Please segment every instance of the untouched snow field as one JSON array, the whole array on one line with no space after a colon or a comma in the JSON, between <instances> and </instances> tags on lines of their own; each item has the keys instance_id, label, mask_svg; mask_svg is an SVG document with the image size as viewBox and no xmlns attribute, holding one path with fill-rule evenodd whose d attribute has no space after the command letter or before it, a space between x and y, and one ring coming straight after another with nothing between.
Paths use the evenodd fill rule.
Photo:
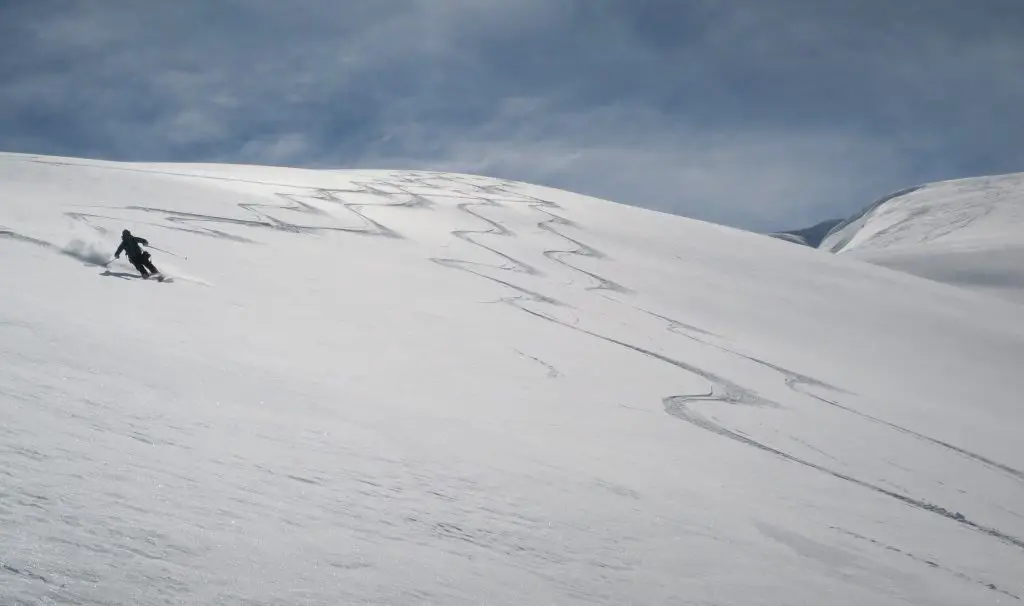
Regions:
<instances>
[{"instance_id":1,"label":"untouched snow field","mask_svg":"<svg viewBox=\"0 0 1024 606\"><path fill-rule=\"evenodd\" d=\"M749 233L540 187L467 175L396 171L322 171L246 166L139 164L1 154L0 179L0 604L931 604L1012 604L1024 597L1024 306ZM123 259L105 267L124 227L151 241L154 261L173 281L141 281Z\"/></svg>"},{"instance_id":2,"label":"untouched snow field","mask_svg":"<svg viewBox=\"0 0 1024 606\"><path fill-rule=\"evenodd\" d=\"M820 248L942 282L953 284L1024 304L1024 172L1006 175L965 179L934 183L901 192L881 201L832 231L821 244Z\"/></svg>"}]
</instances>

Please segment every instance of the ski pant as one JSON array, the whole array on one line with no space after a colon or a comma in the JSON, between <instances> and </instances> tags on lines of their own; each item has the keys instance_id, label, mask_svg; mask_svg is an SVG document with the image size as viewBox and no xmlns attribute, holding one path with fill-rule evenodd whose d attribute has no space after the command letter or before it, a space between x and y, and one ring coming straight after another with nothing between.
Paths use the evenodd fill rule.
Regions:
<instances>
[{"instance_id":1,"label":"ski pant","mask_svg":"<svg viewBox=\"0 0 1024 606\"><path fill-rule=\"evenodd\" d=\"M154 274L159 273L157 269L147 257L142 259L136 259L130 260L132 264L140 273L143 277L147 277L150 274Z\"/></svg>"}]
</instances>

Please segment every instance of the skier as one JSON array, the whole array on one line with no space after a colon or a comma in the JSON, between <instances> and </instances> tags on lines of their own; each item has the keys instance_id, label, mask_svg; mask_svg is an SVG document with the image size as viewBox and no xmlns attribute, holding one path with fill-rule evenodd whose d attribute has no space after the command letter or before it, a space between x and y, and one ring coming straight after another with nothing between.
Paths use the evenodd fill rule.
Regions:
<instances>
[{"instance_id":1,"label":"skier","mask_svg":"<svg viewBox=\"0 0 1024 606\"><path fill-rule=\"evenodd\" d=\"M130 262L140 273L143 278L147 278L151 275L160 275L159 270L154 266L150 260L150 253L142 249L139 245L148 245L149 243L146 239L134 236L126 228L122 233L122 239L120 245L115 253L114 258L117 259L123 251L126 253Z\"/></svg>"}]
</instances>

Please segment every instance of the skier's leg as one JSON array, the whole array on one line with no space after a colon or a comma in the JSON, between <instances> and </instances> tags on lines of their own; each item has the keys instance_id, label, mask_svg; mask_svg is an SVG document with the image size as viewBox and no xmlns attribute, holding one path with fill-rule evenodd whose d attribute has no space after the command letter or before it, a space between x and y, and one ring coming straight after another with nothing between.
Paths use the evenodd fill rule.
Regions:
<instances>
[{"instance_id":1,"label":"skier's leg","mask_svg":"<svg viewBox=\"0 0 1024 606\"><path fill-rule=\"evenodd\" d=\"M159 274L160 272L153 264L148 258L145 262L144 260L144 266L153 274Z\"/></svg>"},{"instance_id":2,"label":"skier's leg","mask_svg":"<svg viewBox=\"0 0 1024 606\"><path fill-rule=\"evenodd\" d=\"M137 270L141 275L144 278L148 277L148 273L145 266L144 267L145 262L141 261L132 261L132 263Z\"/></svg>"}]
</instances>

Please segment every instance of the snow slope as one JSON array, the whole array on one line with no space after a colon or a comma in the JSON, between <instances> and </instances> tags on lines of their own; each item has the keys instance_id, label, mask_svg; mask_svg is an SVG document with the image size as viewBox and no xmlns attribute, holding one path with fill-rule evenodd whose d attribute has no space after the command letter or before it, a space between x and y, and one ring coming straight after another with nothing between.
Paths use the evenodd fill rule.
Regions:
<instances>
[{"instance_id":1,"label":"snow slope","mask_svg":"<svg viewBox=\"0 0 1024 606\"><path fill-rule=\"evenodd\" d=\"M1024 307L761 236L531 185L467 175L398 171L322 171L246 166L130 164L3 153L0 162L0 598L2 604L948 604L1006 604L1024 598L1024 372ZM122 260L103 268L125 226L171 254L154 250L154 261L174 282L140 281Z\"/></svg>"},{"instance_id":2,"label":"snow slope","mask_svg":"<svg viewBox=\"0 0 1024 606\"><path fill-rule=\"evenodd\" d=\"M920 276L996 295L1009 300L1024 302L1024 172L1002 176L975 178L935 183L900 192L875 204L864 212L832 230L820 245L824 250L848 255Z\"/></svg>"}]
</instances>

